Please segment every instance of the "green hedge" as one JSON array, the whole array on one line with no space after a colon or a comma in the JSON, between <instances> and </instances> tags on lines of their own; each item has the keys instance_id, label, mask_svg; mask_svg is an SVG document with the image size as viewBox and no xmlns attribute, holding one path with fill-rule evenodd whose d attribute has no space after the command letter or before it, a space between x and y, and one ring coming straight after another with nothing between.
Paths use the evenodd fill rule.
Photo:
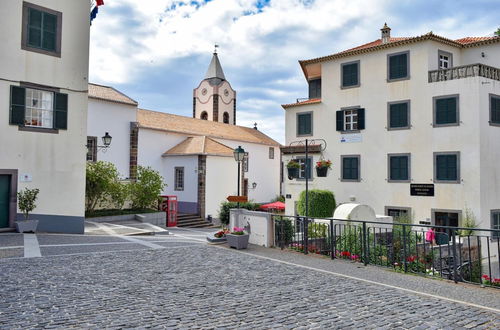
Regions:
<instances>
[{"instance_id":1,"label":"green hedge","mask_svg":"<svg viewBox=\"0 0 500 330\"><path fill-rule=\"evenodd\" d=\"M336 203L333 192L326 190L320 190L314 189L309 191L309 205L308 216L313 217L333 217L333 212L336 207ZM300 195L297 207L298 214L305 217L305 206L306 192L302 191Z\"/></svg>"},{"instance_id":2,"label":"green hedge","mask_svg":"<svg viewBox=\"0 0 500 330\"><path fill-rule=\"evenodd\" d=\"M227 225L229 224L230 210L232 208L237 208L237 203L233 202L223 202L221 205L219 212L219 218L222 224ZM247 202L245 203L240 203L240 208L241 208L249 210L257 210L260 206L260 204L251 202Z\"/></svg>"}]
</instances>

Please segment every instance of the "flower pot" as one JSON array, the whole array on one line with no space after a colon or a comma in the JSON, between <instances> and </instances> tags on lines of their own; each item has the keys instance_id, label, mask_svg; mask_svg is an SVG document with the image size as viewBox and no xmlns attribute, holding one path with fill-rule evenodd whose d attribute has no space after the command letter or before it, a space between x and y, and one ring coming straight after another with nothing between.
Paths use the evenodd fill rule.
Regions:
<instances>
[{"instance_id":1,"label":"flower pot","mask_svg":"<svg viewBox=\"0 0 500 330\"><path fill-rule=\"evenodd\" d=\"M316 171L317 177L326 177L329 169L328 167L316 167Z\"/></svg>"},{"instance_id":2,"label":"flower pot","mask_svg":"<svg viewBox=\"0 0 500 330\"><path fill-rule=\"evenodd\" d=\"M227 241L229 246L238 249L246 249L248 245L249 238L249 234L239 235L230 234L226 234Z\"/></svg>"},{"instance_id":3,"label":"flower pot","mask_svg":"<svg viewBox=\"0 0 500 330\"><path fill-rule=\"evenodd\" d=\"M298 178L299 174L299 168L287 168L289 180L290 179Z\"/></svg>"},{"instance_id":4,"label":"flower pot","mask_svg":"<svg viewBox=\"0 0 500 330\"><path fill-rule=\"evenodd\" d=\"M15 222L16 230L17 232L22 233L27 232L31 232L35 233L38 225L39 220L19 220Z\"/></svg>"}]
</instances>

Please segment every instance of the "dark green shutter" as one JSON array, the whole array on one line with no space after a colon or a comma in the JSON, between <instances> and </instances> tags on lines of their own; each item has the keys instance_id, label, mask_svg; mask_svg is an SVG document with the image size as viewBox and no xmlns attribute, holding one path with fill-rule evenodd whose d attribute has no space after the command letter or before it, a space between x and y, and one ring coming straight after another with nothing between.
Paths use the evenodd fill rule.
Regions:
<instances>
[{"instance_id":1,"label":"dark green shutter","mask_svg":"<svg viewBox=\"0 0 500 330\"><path fill-rule=\"evenodd\" d=\"M25 99L26 101L25 92L25 88L16 86L11 86L10 107L10 125L24 125L25 117Z\"/></svg>"},{"instance_id":2,"label":"dark green shutter","mask_svg":"<svg viewBox=\"0 0 500 330\"><path fill-rule=\"evenodd\" d=\"M57 16L47 13L43 13L43 24L42 47L43 49L51 51L55 51L56 47Z\"/></svg>"},{"instance_id":3,"label":"dark green shutter","mask_svg":"<svg viewBox=\"0 0 500 330\"><path fill-rule=\"evenodd\" d=\"M457 155L436 155L436 179L444 181L458 181Z\"/></svg>"},{"instance_id":4,"label":"dark green shutter","mask_svg":"<svg viewBox=\"0 0 500 330\"><path fill-rule=\"evenodd\" d=\"M54 119L54 129L61 129L66 130L67 128L67 119L68 99L68 95L66 94L59 93L55 93Z\"/></svg>"},{"instance_id":5,"label":"dark green shutter","mask_svg":"<svg viewBox=\"0 0 500 330\"><path fill-rule=\"evenodd\" d=\"M342 174L344 180L359 180L359 167L358 158L356 157L344 157L342 161Z\"/></svg>"},{"instance_id":6,"label":"dark green shutter","mask_svg":"<svg viewBox=\"0 0 500 330\"><path fill-rule=\"evenodd\" d=\"M408 156L391 156L390 159L390 180L409 180L408 165Z\"/></svg>"},{"instance_id":7,"label":"dark green shutter","mask_svg":"<svg viewBox=\"0 0 500 330\"><path fill-rule=\"evenodd\" d=\"M358 63L354 63L350 64L342 65L342 86L344 87L355 86L359 84L358 79Z\"/></svg>"},{"instance_id":8,"label":"dark green shutter","mask_svg":"<svg viewBox=\"0 0 500 330\"><path fill-rule=\"evenodd\" d=\"M42 44L42 12L29 7L28 14L28 45L34 47L41 48Z\"/></svg>"},{"instance_id":9,"label":"dark green shutter","mask_svg":"<svg viewBox=\"0 0 500 330\"><path fill-rule=\"evenodd\" d=\"M398 79L407 77L408 74L407 69L408 69L407 64L407 54L405 53L406 54L393 55L389 57L389 79Z\"/></svg>"},{"instance_id":10,"label":"dark green shutter","mask_svg":"<svg viewBox=\"0 0 500 330\"><path fill-rule=\"evenodd\" d=\"M339 110L337 111L336 112L336 131L343 131L344 129L344 111L340 110Z\"/></svg>"},{"instance_id":11,"label":"dark green shutter","mask_svg":"<svg viewBox=\"0 0 500 330\"><path fill-rule=\"evenodd\" d=\"M405 127L409 126L408 121L408 103L398 103L396 104L391 104L389 107L389 128L398 128Z\"/></svg>"},{"instance_id":12,"label":"dark green shutter","mask_svg":"<svg viewBox=\"0 0 500 330\"><path fill-rule=\"evenodd\" d=\"M458 122L457 113L457 97L452 97L450 98L445 98L437 99L435 107L436 114L435 123L438 125L450 124L454 124Z\"/></svg>"},{"instance_id":13,"label":"dark green shutter","mask_svg":"<svg viewBox=\"0 0 500 330\"><path fill-rule=\"evenodd\" d=\"M500 124L500 98L495 97L491 97L491 122L493 123Z\"/></svg>"},{"instance_id":14,"label":"dark green shutter","mask_svg":"<svg viewBox=\"0 0 500 330\"><path fill-rule=\"evenodd\" d=\"M320 98L321 98L321 79L316 79L309 81L309 99Z\"/></svg>"},{"instance_id":15,"label":"dark green shutter","mask_svg":"<svg viewBox=\"0 0 500 330\"><path fill-rule=\"evenodd\" d=\"M298 135L307 135L312 134L312 121L311 123L312 116L309 112L308 114L299 114L297 115L298 127Z\"/></svg>"},{"instance_id":16,"label":"dark green shutter","mask_svg":"<svg viewBox=\"0 0 500 330\"><path fill-rule=\"evenodd\" d=\"M360 130L365 129L365 109L363 108L359 108L358 110L357 108L358 118L358 129Z\"/></svg>"}]
</instances>

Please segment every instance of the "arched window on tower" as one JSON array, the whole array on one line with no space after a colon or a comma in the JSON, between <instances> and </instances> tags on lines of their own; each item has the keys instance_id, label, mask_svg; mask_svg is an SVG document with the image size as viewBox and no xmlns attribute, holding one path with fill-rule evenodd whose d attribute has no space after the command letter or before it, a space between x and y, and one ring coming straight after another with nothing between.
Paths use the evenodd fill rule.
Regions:
<instances>
[{"instance_id":1,"label":"arched window on tower","mask_svg":"<svg viewBox=\"0 0 500 330\"><path fill-rule=\"evenodd\" d=\"M208 120L208 113L205 111L204 110L201 114L200 119L204 120Z\"/></svg>"},{"instance_id":2,"label":"arched window on tower","mask_svg":"<svg viewBox=\"0 0 500 330\"><path fill-rule=\"evenodd\" d=\"M223 123L229 124L229 116L228 112L224 112L223 117Z\"/></svg>"}]
</instances>

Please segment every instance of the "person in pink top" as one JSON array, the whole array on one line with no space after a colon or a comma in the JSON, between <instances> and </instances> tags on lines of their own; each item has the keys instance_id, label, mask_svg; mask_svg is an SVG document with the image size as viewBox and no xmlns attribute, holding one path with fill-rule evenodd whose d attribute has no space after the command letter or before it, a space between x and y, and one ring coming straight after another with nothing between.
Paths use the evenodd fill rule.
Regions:
<instances>
[{"instance_id":1,"label":"person in pink top","mask_svg":"<svg viewBox=\"0 0 500 330\"><path fill-rule=\"evenodd\" d=\"M431 243L431 245L435 245L436 244L435 237L435 233L432 227L431 226L425 234L425 237L426 241Z\"/></svg>"}]
</instances>

